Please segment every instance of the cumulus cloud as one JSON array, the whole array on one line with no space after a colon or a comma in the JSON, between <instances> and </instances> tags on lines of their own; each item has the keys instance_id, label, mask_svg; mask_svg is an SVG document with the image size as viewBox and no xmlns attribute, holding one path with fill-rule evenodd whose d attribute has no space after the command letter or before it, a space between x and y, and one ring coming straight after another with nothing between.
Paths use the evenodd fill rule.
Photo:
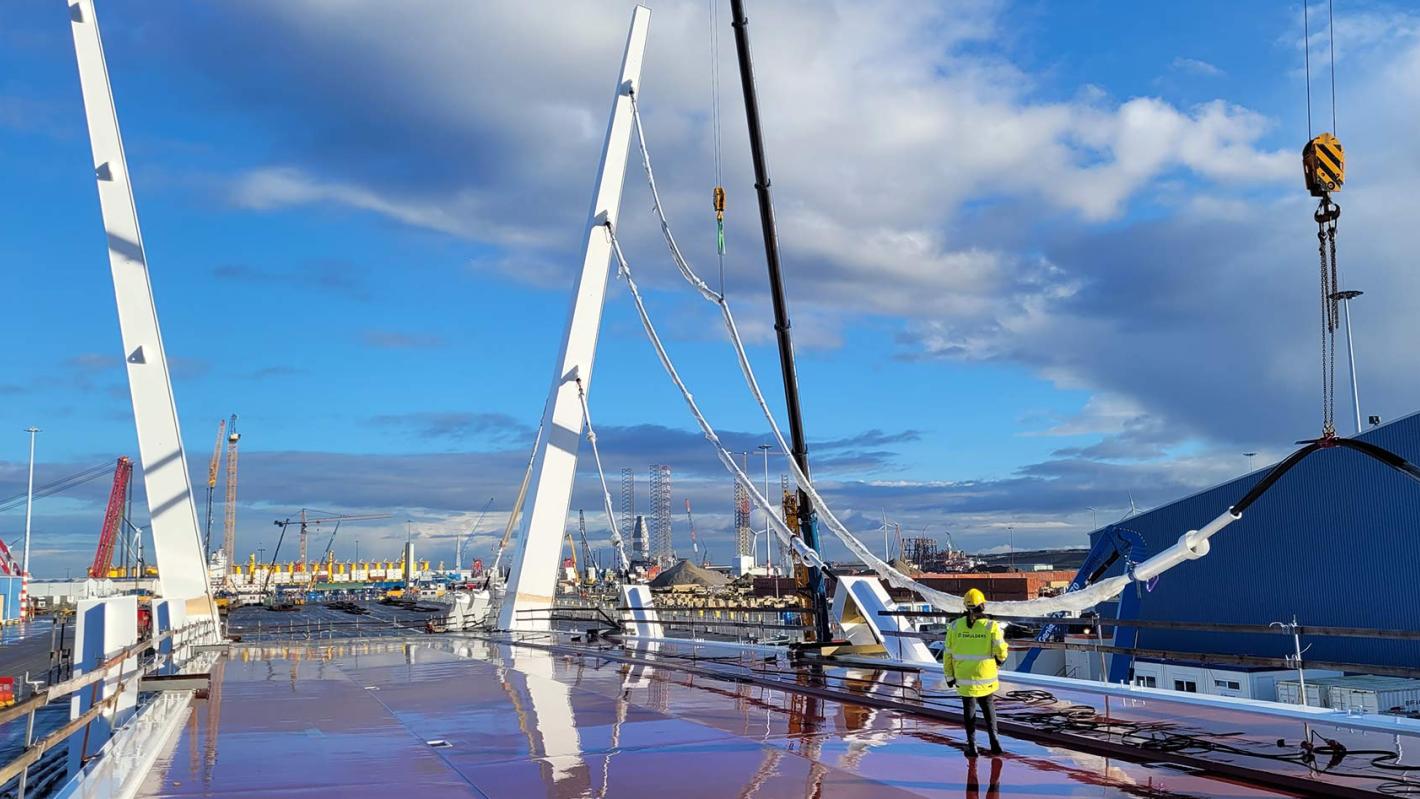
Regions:
<instances>
[{"instance_id":1,"label":"cumulus cloud","mask_svg":"<svg viewBox=\"0 0 1420 799\"><path fill-rule=\"evenodd\" d=\"M1176 57L1171 63L1171 68L1176 71L1196 76L1211 77L1221 77L1225 75L1225 71L1213 64L1200 59L1184 57Z\"/></svg>"},{"instance_id":2,"label":"cumulus cloud","mask_svg":"<svg viewBox=\"0 0 1420 799\"><path fill-rule=\"evenodd\" d=\"M1008 363L1095 396L1077 418L1055 420L1040 433L1097 436L999 481L891 481L893 441L866 442L828 454L830 488L865 528L877 523L869 509L900 501L902 516L990 530L1006 517L1047 530L1081 508L1130 491L1151 504L1202 486L1242 467L1236 452L1276 446L1313 430L1317 408L1314 260L1308 201L1299 191L1295 143L1276 144L1277 129L1297 121L1221 98L1186 105L1158 96L1116 97L1090 86L1065 99L1041 91L1036 77L999 44L1010 7L1001 3L874 5L799 1L760 8L753 29L785 258L801 327L827 348L842 341L833 328L871 315L895 321L900 358ZM267 159L235 175L227 199L251 211L322 207L361 213L487 245L470 267L542 286L567 285L627 18L599 5L447 4L417 15L387 3L295 4L266 0L202 15L157 15L150 24L182 28L160 40L234 98L268 126L273 140ZM1341 234L1346 281L1368 291L1356 306L1366 410L1394 418L1420 387L1408 364L1418 272L1404 268L1420 241L1407 216L1420 162L1408 134L1420 95L1420 43L1414 17L1397 12L1348 14L1337 28L1338 55L1349 78L1342 122L1353 164ZM713 158L704 7L668 3L655 13L642 97L664 197L675 220L704 220ZM726 186L730 189L730 291L762 303L762 273L740 267L757 235L737 91L729 79L723 100ZM646 426L606 437L645 441L618 454L637 462L685 462L687 475L714 473L684 452L705 450L695 435ZM481 504L485 486L442 489L411 461L409 484L390 487L450 514ZM633 163L624 230L633 258L657 245ZM689 251L709 252L710 226L682 222ZM469 462L458 468L520 470L515 452L500 463ZM1216 66L1181 57L1173 67L1202 75ZM1300 47L1301 31L1284 30L1277 44ZM722 46L722 71L733 76L732 49ZM282 502L309 501L275 485Z\"/></svg>"}]
</instances>

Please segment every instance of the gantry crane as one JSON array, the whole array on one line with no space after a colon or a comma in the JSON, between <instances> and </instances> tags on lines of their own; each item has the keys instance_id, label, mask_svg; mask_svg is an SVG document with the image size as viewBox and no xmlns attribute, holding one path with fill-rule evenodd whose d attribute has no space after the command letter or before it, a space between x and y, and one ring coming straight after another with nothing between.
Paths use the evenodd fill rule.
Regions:
<instances>
[{"instance_id":1,"label":"gantry crane","mask_svg":"<svg viewBox=\"0 0 1420 799\"><path fill-rule=\"evenodd\" d=\"M223 549L228 565L235 561L235 538L237 483L238 443L240 436L236 429L237 415L233 413L227 431L227 462L226 489L224 505L224 526Z\"/></svg>"},{"instance_id":2,"label":"gantry crane","mask_svg":"<svg viewBox=\"0 0 1420 799\"><path fill-rule=\"evenodd\" d=\"M214 495L217 482L224 434L226 426L226 419L221 419L219 423L211 459L209 463L207 498L206 507L206 520L204 544L204 557L209 557L212 551L211 546L211 539L213 516Z\"/></svg>"}]
</instances>

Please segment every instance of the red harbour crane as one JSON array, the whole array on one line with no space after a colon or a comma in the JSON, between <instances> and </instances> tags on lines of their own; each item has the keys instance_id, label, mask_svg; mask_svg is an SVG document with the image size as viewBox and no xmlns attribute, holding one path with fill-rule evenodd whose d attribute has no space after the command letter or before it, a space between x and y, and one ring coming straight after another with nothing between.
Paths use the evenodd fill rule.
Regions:
<instances>
[{"instance_id":1,"label":"red harbour crane","mask_svg":"<svg viewBox=\"0 0 1420 799\"><path fill-rule=\"evenodd\" d=\"M125 456L120 456L117 461L113 481L96 552L93 562L88 571L89 576L95 578L103 578L107 576L110 567L120 525L123 518L124 504L132 472L132 460Z\"/></svg>"}]
</instances>

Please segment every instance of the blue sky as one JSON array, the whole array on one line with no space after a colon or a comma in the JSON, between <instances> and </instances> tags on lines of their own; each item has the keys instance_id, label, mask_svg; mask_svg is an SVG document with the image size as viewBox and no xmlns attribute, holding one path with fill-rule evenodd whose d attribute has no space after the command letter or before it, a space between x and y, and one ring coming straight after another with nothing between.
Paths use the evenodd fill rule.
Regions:
<instances>
[{"instance_id":1,"label":"blue sky","mask_svg":"<svg viewBox=\"0 0 1420 799\"><path fill-rule=\"evenodd\" d=\"M809 432L830 499L865 532L887 516L985 551L1014 526L1017 546L1080 544L1096 508L1162 503L1242 471L1244 450L1274 455L1316 428L1314 237L1295 157L1304 139L1300 4L1172 4L1001 2L958 4L757 3L754 31ZM548 386L629 5L440 5L414 15L366 1L345 8L274 2L215 4L175 14L161 2L102 4L100 18L189 457L203 474L217 420L237 412L243 437L238 551L271 545L273 520L305 507L394 514L360 533L394 552L407 518L428 537L466 530L488 496L496 500L478 550L506 517ZM71 42L62 3L0 8L0 258L7 285L0 302L11 344L0 357L0 494L22 492L26 425L40 426L39 482L136 451ZM1407 340L1408 181L1420 168L1403 142L1414 115L1418 26L1403 6L1345 2L1337 24L1342 136L1355 163L1345 203L1343 262L1368 295L1356 319L1366 411L1392 418L1413 409ZM611 470L669 462L715 555L727 554L731 490L655 362L623 290L614 286L607 306L591 403ZM680 237L704 272L714 274L708 21L705 3L656 3L642 101L659 178ZM716 424L746 448L765 436L712 314L674 281L635 164L627 180L624 236L673 351ZM721 31L724 166L730 199L728 283L765 387L779 385L728 25ZM91 555L105 489L97 484L36 506L36 572L80 571ZM594 474L583 473L573 503L601 519ZM1329 109L1327 77L1314 62L1318 130ZM0 539L17 542L23 514L0 515ZM451 560L452 544L439 538L426 551Z\"/></svg>"}]
</instances>

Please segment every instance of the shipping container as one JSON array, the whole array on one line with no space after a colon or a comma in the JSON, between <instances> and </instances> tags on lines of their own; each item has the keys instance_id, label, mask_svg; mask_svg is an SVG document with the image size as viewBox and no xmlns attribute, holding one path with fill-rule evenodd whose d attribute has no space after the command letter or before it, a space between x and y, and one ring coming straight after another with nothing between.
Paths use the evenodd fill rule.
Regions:
<instances>
[{"instance_id":1,"label":"shipping container","mask_svg":"<svg viewBox=\"0 0 1420 799\"><path fill-rule=\"evenodd\" d=\"M1340 710L1364 713L1389 713L1404 715L1420 713L1420 680L1397 677L1358 675L1328 687L1329 707Z\"/></svg>"},{"instance_id":2,"label":"shipping container","mask_svg":"<svg viewBox=\"0 0 1420 799\"><path fill-rule=\"evenodd\" d=\"M1312 707L1331 707L1328 691L1329 687L1349 678L1338 676L1331 677L1319 677L1315 679L1308 677L1306 681L1306 705ZM1301 705L1299 687L1299 681L1295 679L1279 680L1276 685L1277 697L1276 701L1285 704Z\"/></svg>"}]
</instances>

